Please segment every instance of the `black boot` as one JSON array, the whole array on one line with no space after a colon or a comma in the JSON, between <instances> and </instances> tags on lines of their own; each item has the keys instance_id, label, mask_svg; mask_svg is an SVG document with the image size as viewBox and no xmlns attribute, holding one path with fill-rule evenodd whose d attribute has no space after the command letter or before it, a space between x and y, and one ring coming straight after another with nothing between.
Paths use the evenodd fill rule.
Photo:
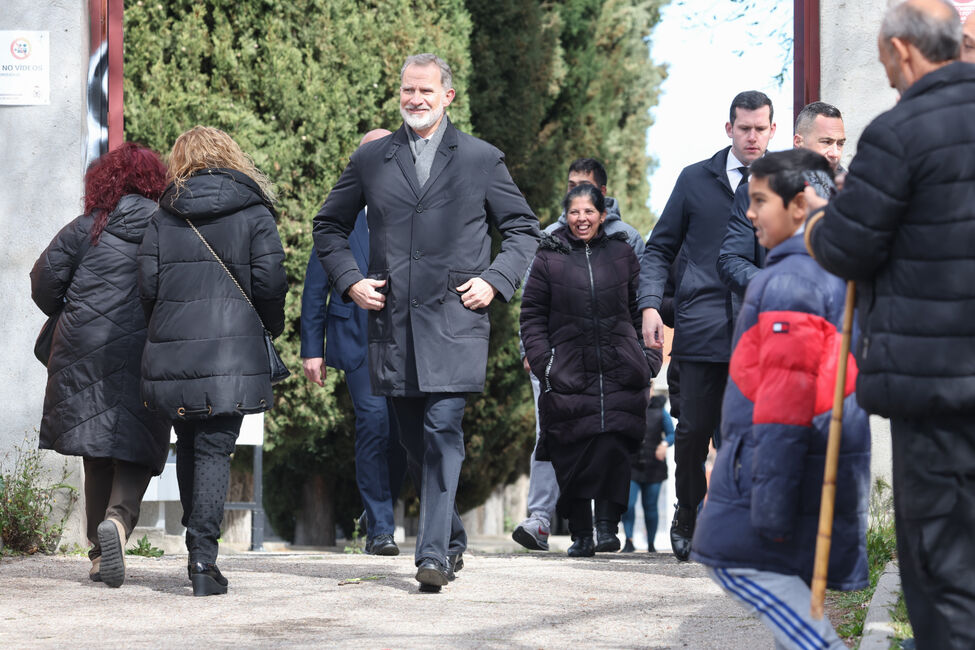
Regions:
<instances>
[{"instance_id":1,"label":"black boot","mask_svg":"<svg viewBox=\"0 0 975 650\"><path fill-rule=\"evenodd\" d=\"M671 525L670 534L673 552L679 561L687 561L689 557L696 519L696 510L688 507L677 504L674 518Z\"/></svg>"},{"instance_id":2,"label":"black boot","mask_svg":"<svg viewBox=\"0 0 975 650\"><path fill-rule=\"evenodd\" d=\"M194 596L202 596L226 594L228 587L228 581L222 575L218 568L215 564L206 564L199 562L195 562L190 569L190 578L192 583Z\"/></svg>"},{"instance_id":3,"label":"black boot","mask_svg":"<svg viewBox=\"0 0 975 650\"><path fill-rule=\"evenodd\" d=\"M576 535L572 534L573 544L567 550L568 557L593 557L595 552L594 542L591 534L587 535Z\"/></svg>"},{"instance_id":4,"label":"black boot","mask_svg":"<svg viewBox=\"0 0 975 650\"><path fill-rule=\"evenodd\" d=\"M595 500L595 520L596 535L595 552L615 552L620 550L621 546L617 536L619 517L619 508L610 501Z\"/></svg>"}]
</instances>

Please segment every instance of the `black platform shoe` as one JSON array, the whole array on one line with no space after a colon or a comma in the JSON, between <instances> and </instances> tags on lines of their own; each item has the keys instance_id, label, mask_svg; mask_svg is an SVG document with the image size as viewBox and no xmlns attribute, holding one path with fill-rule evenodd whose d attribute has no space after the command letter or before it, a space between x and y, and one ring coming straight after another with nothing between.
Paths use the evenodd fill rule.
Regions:
<instances>
[{"instance_id":1,"label":"black platform shoe","mask_svg":"<svg viewBox=\"0 0 975 650\"><path fill-rule=\"evenodd\" d=\"M567 550L568 557L592 557L595 553L595 545L591 535L584 535L576 537L574 535L573 543Z\"/></svg>"},{"instance_id":2,"label":"black platform shoe","mask_svg":"<svg viewBox=\"0 0 975 650\"><path fill-rule=\"evenodd\" d=\"M228 581L221 573L215 564L207 564L196 562L190 568L190 578L192 583L194 596L204 596L226 594L228 587Z\"/></svg>"},{"instance_id":3,"label":"black platform shoe","mask_svg":"<svg viewBox=\"0 0 975 650\"><path fill-rule=\"evenodd\" d=\"M696 521L696 514L695 510L679 504L675 506L676 510L670 531L671 542L673 551L678 560L683 561L687 561L691 550L691 544Z\"/></svg>"}]
</instances>

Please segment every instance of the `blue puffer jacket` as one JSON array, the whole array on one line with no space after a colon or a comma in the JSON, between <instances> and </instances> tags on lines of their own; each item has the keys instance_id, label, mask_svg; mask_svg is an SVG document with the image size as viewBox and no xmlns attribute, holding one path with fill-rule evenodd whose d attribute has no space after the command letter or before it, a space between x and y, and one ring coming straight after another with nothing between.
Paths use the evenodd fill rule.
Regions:
<instances>
[{"instance_id":1,"label":"blue puffer jacket","mask_svg":"<svg viewBox=\"0 0 975 650\"><path fill-rule=\"evenodd\" d=\"M807 254L800 234L775 247L768 255L768 266L750 281L734 335L734 347L723 404L722 443L712 474L707 502L699 515L692 547L692 558L713 567L751 568L798 576L809 583L812 576L827 441L840 341L845 290L844 282L821 269ZM856 362L849 356L828 583L831 589L858 590L868 584L866 540L870 471L870 439L867 415L855 401Z\"/></svg>"}]
</instances>

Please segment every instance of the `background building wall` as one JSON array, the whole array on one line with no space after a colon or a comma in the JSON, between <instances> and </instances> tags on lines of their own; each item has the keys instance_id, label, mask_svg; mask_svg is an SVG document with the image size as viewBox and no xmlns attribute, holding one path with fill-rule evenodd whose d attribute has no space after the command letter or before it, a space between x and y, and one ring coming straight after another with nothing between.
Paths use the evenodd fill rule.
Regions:
<instances>
[{"instance_id":1,"label":"background building wall","mask_svg":"<svg viewBox=\"0 0 975 650\"><path fill-rule=\"evenodd\" d=\"M843 157L843 164L848 166L855 155L858 141L865 127L876 117L894 106L898 96L895 90L890 88L883 66L879 63L877 38L884 13L890 3L886 0L820 0L821 34L821 99L838 107L843 114L848 142ZM889 421L873 415L870 420L872 435L872 477L891 481L891 454Z\"/></svg>"},{"instance_id":2,"label":"background building wall","mask_svg":"<svg viewBox=\"0 0 975 650\"><path fill-rule=\"evenodd\" d=\"M857 143L864 128L879 114L889 109L896 103L897 94L888 84L884 70L878 59L877 37L888 0L820 0L821 32L821 99L838 107L843 114L848 141L843 162L847 166L856 153Z\"/></svg>"},{"instance_id":3,"label":"background building wall","mask_svg":"<svg viewBox=\"0 0 975 650\"><path fill-rule=\"evenodd\" d=\"M7 396L0 436L0 463L10 462L6 457L16 446L36 447L47 371L32 355L35 338L45 318L31 301L28 275L36 258L62 226L80 213L86 145L86 87L88 52L88 11L86 2L38 2L34 0L4 0L0 18L0 29L46 30L50 32L51 104L34 106L0 106L0 132L4 146L0 171L0 288L3 304L0 325L0 385ZM80 500L65 531L62 543L84 544ZM45 467L59 474L65 457L45 451ZM74 485L79 485L80 459L68 459Z\"/></svg>"}]
</instances>

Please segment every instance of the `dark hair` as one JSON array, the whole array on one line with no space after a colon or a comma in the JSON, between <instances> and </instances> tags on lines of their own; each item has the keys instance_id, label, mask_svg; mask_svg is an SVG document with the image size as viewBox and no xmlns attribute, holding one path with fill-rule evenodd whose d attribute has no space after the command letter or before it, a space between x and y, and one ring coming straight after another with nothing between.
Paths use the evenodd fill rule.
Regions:
<instances>
[{"instance_id":1,"label":"dark hair","mask_svg":"<svg viewBox=\"0 0 975 650\"><path fill-rule=\"evenodd\" d=\"M607 173L604 167L597 159L591 158L579 158L570 165L568 171L570 173L577 172L575 173L591 174L596 182L597 187L602 187L606 186L608 178Z\"/></svg>"},{"instance_id":2,"label":"dark hair","mask_svg":"<svg viewBox=\"0 0 975 650\"><path fill-rule=\"evenodd\" d=\"M842 119L839 109L832 105L821 101L817 101L808 104L800 110L795 122L794 129L795 134L808 130L817 116Z\"/></svg>"},{"instance_id":3,"label":"dark hair","mask_svg":"<svg viewBox=\"0 0 975 650\"><path fill-rule=\"evenodd\" d=\"M803 172L825 172L831 180L836 176L825 157L808 149L793 149L768 154L752 163L749 169L749 180L760 179L767 179L771 189L782 198L783 204L787 206L797 194L803 191L807 183L803 176Z\"/></svg>"},{"instance_id":4,"label":"dark hair","mask_svg":"<svg viewBox=\"0 0 975 650\"><path fill-rule=\"evenodd\" d=\"M565 196L562 203L564 211L567 215L573 199L580 197L584 197L589 199L600 214L605 213L605 199L600 189L587 182L578 185L571 189Z\"/></svg>"},{"instance_id":5,"label":"dark hair","mask_svg":"<svg viewBox=\"0 0 975 650\"><path fill-rule=\"evenodd\" d=\"M759 91L744 91L735 96L730 107L730 123L733 125L736 119L736 109L740 108L746 110L757 110L764 106L769 106L769 119L771 124L773 115L773 108L771 99L765 94Z\"/></svg>"},{"instance_id":6,"label":"dark hair","mask_svg":"<svg viewBox=\"0 0 975 650\"><path fill-rule=\"evenodd\" d=\"M131 142L124 143L98 158L88 169L85 176L84 212L94 218L91 234L91 243L96 246L111 213L124 195L135 194L157 201L167 185L166 168L158 154L142 145Z\"/></svg>"},{"instance_id":7,"label":"dark hair","mask_svg":"<svg viewBox=\"0 0 975 650\"><path fill-rule=\"evenodd\" d=\"M943 15L921 10L906 2L897 5L888 10L884 17L881 28L881 40L884 46L890 50L890 39L899 38L915 46L929 62L934 63L956 60L960 58L963 29L958 13L952 4L942 0Z\"/></svg>"}]
</instances>

